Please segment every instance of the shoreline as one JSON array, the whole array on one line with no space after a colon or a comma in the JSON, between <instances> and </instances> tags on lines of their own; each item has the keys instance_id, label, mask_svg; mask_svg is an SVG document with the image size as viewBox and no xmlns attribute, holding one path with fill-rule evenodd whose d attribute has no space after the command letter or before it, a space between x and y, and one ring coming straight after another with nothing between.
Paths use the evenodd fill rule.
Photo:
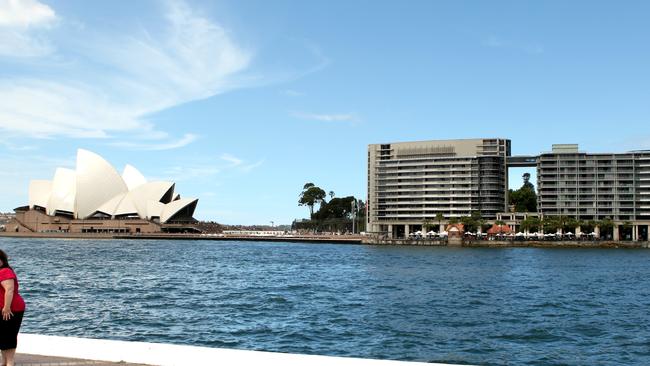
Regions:
<instances>
[{"instance_id":1,"label":"shoreline","mask_svg":"<svg viewBox=\"0 0 650 366\"><path fill-rule=\"evenodd\" d=\"M335 365L348 366L390 366L423 365L454 366L449 364L390 360L370 359L347 357L300 354L223 348L214 348L199 346L113 340L20 333L18 337L18 354L26 354L123 363L130 363L161 366L184 366L188 365L201 366L209 366L217 364L226 365L245 365L300 366L304 365L323 366Z\"/></svg>"},{"instance_id":2,"label":"shoreline","mask_svg":"<svg viewBox=\"0 0 650 366\"><path fill-rule=\"evenodd\" d=\"M113 234L96 234L42 233L14 233L0 232L0 237L21 238L64 239L109 240L113 239L132 240L187 240L220 241L265 242L316 243L323 243L357 245L399 246L453 247L476 248L610 248L629 249L650 248L650 242L616 241L607 240L595 241L503 241L490 240L472 241L453 244L436 240L376 239L360 236L331 236L327 235L319 236L315 235L295 236L221 236L194 234L139 234L135 235Z\"/></svg>"},{"instance_id":3,"label":"shoreline","mask_svg":"<svg viewBox=\"0 0 650 366\"><path fill-rule=\"evenodd\" d=\"M22 233L0 232L0 237L23 238L69 239L95 239L106 240L115 239L138 240L198 240L221 241L250 241L285 242L326 243L349 244L358 245L363 244L364 237L358 236L331 236L327 235L319 236L312 236L308 235L302 236L224 236L193 234L137 234L133 235L117 234L99 234L95 233L81 234L59 233L40 233L32 232Z\"/></svg>"}]
</instances>

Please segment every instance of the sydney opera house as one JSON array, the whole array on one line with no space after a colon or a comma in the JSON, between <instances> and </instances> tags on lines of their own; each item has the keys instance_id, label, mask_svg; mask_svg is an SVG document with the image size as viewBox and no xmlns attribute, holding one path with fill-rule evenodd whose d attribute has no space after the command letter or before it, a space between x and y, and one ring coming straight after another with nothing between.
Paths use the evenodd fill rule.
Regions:
<instances>
[{"instance_id":1,"label":"sydney opera house","mask_svg":"<svg viewBox=\"0 0 650 366\"><path fill-rule=\"evenodd\" d=\"M126 165L121 176L112 165L100 156L87 150L79 149L76 158L76 169L57 168L52 180L31 180L29 187L28 206L16 208L16 218L6 226L6 230L11 232L82 233L128 234L170 232L195 232L193 215L199 199L182 198L174 191L176 183L164 181L148 181L137 169L130 165Z\"/></svg>"}]
</instances>

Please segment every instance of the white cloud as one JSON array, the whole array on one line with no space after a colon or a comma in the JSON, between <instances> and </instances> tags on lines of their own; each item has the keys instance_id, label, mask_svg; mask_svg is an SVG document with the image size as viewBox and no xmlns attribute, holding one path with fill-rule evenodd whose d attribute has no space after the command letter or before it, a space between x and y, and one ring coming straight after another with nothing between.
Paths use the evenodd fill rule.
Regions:
<instances>
[{"instance_id":1,"label":"white cloud","mask_svg":"<svg viewBox=\"0 0 650 366\"><path fill-rule=\"evenodd\" d=\"M280 92L284 95L292 97L297 97L304 96L304 94L305 93L290 89L287 89Z\"/></svg>"},{"instance_id":2,"label":"white cloud","mask_svg":"<svg viewBox=\"0 0 650 366\"><path fill-rule=\"evenodd\" d=\"M39 26L49 24L56 19L56 15L53 9L44 4L34 0L0 0L0 27L22 27Z\"/></svg>"},{"instance_id":3,"label":"white cloud","mask_svg":"<svg viewBox=\"0 0 650 366\"><path fill-rule=\"evenodd\" d=\"M246 163L244 160L227 153L225 153L220 156L220 159L225 161L229 163L228 168L236 168L243 172L249 172L256 168L260 166L264 163L265 159L259 161L254 163Z\"/></svg>"},{"instance_id":4,"label":"white cloud","mask_svg":"<svg viewBox=\"0 0 650 366\"><path fill-rule=\"evenodd\" d=\"M57 18L55 12L50 7L35 0L0 0L0 56L16 58L26 58L41 57L49 54L53 52L54 48L46 38L41 34L40 30L54 24Z\"/></svg>"},{"instance_id":5,"label":"white cloud","mask_svg":"<svg viewBox=\"0 0 650 366\"><path fill-rule=\"evenodd\" d=\"M314 113L296 112L292 112L292 115L297 118L302 119L313 120L327 122L354 122L358 121L358 117L354 114L350 113L342 114L320 114Z\"/></svg>"},{"instance_id":6,"label":"white cloud","mask_svg":"<svg viewBox=\"0 0 650 366\"><path fill-rule=\"evenodd\" d=\"M231 166L238 166L242 164L243 162L244 161L230 154L226 153L225 153L220 156L221 160L223 160L230 163Z\"/></svg>"},{"instance_id":7,"label":"white cloud","mask_svg":"<svg viewBox=\"0 0 650 366\"><path fill-rule=\"evenodd\" d=\"M54 52L54 49L48 41L41 37L33 34L27 31L12 29L6 29L0 28L0 56L8 56L14 58L30 58L46 56Z\"/></svg>"},{"instance_id":8,"label":"white cloud","mask_svg":"<svg viewBox=\"0 0 650 366\"><path fill-rule=\"evenodd\" d=\"M163 143L155 143L149 144L143 143L123 142L119 142L111 143L110 145L114 146L127 148L135 150L147 150L154 151L167 150L179 148L187 145L195 141L199 137L196 135L188 133L181 138L177 140L173 140Z\"/></svg>"},{"instance_id":9,"label":"white cloud","mask_svg":"<svg viewBox=\"0 0 650 366\"><path fill-rule=\"evenodd\" d=\"M164 170L163 173L163 177L154 179L151 180L167 180L176 182L183 181L187 181L201 179L214 176L222 171L213 164L195 164L193 165L183 165L173 166Z\"/></svg>"},{"instance_id":10,"label":"white cloud","mask_svg":"<svg viewBox=\"0 0 650 366\"><path fill-rule=\"evenodd\" d=\"M263 159L255 163L245 165L240 168L243 172L249 172L262 165L265 161L265 159Z\"/></svg>"},{"instance_id":11,"label":"white cloud","mask_svg":"<svg viewBox=\"0 0 650 366\"><path fill-rule=\"evenodd\" d=\"M197 138L194 134L185 134L181 140L171 140L165 132L158 131L145 118L154 113L190 101L211 97L234 87L232 77L249 66L252 55L233 41L225 29L192 10L183 2L171 1L167 3L166 28L153 35L144 31L137 34L111 33L98 33L91 29L71 36L74 40L65 45L78 55L66 69L53 71L46 77L10 77L0 81L0 130L30 137L132 138L145 136L169 140L157 144L115 143L127 148L157 150L183 147Z\"/></svg>"},{"instance_id":12,"label":"white cloud","mask_svg":"<svg viewBox=\"0 0 650 366\"><path fill-rule=\"evenodd\" d=\"M496 48L511 49L520 51L529 54L533 55L542 54L544 50L543 46L536 44L522 44L508 40L503 39L495 36L491 36L484 40L483 39L482 45L489 48Z\"/></svg>"}]
</instances>

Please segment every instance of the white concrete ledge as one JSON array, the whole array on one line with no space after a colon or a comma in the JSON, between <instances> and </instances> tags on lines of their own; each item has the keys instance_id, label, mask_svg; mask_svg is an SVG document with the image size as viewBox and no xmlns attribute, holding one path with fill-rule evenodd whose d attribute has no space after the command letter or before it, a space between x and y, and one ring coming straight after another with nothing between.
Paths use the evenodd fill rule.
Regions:
<instances>
[{"instance_id":1,"label":"white concrete ledge","mask_svg":"<svg viewBox=\"0 0 650 366\"><path fill-rule=\"evenodd\" d=\"M228 349L166 344L95 339L29 334L20 333L18 340L18 353L85 359L100 361L124 362L163 366L239 365L310 366L329 366L333 365L350 366L401 366L434 365L443 366L443 364L397 361L309 355Z\"/></svg>"}]
</instances>

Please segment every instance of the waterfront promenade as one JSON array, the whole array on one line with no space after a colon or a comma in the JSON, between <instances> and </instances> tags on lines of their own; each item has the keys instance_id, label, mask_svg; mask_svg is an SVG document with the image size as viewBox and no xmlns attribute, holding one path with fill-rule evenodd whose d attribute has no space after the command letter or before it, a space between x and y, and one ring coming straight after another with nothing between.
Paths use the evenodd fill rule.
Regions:
<instances>
[{"instance_id":1,"label":"waterfront promenade","mask_svg":"<svg viewBox=\"0 0 650 366\"><path fill-rule=\"evenodd\" d=\"M114 365L129 366L151 365L168 366L257 365L280 366L300 366L304 365L317 366L409 366L427 365L450 366L446 364L397 361L296 354L216 348L155 343L137 342L40 335L36 334L20 334L17 365L60 366L110 366Z\"/></svg>"}]
</instances>

